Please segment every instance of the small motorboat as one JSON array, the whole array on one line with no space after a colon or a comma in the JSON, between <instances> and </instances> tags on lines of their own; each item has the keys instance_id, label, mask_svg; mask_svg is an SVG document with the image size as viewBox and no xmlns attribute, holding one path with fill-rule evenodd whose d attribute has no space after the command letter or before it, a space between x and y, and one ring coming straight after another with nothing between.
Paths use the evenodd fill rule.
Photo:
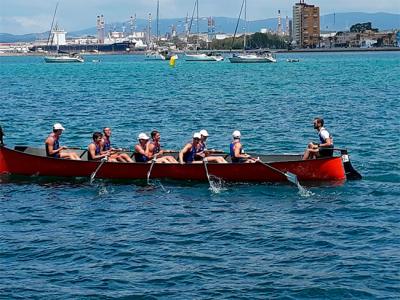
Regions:
<instances>
[{"instance_id":1,"label":"small motorboat","mask_svg":"<svg viewBox=\"0 0 400 300\"><path fill-rule=\"evenodd\" d=\"M229 163L225 164L212 163L202 164L155 164L151 170L152 163L131 163L87 161L87 150L72 150L80 155L82 160L78 161L47 157L44 148L36 148L25 146L17 146L13 149L0 145L0 174L24 175L29 176L82 177L90 177L96 170L96 177L106 179L146 179L150 169L152 178L182 180L207 181L208 177L207 173L228 182L283 182L287 181L285 174L289 172L297 176L299 181L315 181L319 182L334 181L343 181L347 179L361 179L361 175L352 167L347 150L340 150L340 155L330 157L308 160L302 160L302 155L296 154L262 155L253 154L252 157L259 157L262 162L250 163L231 163L228 153L222 154ZM178 153L174 152L170 154L177 157ZM134 156L132 152L127 152L130 156Z\"/></svg>"},{"instance_id":2,"label":"small motorboat","mask_svg":"<svg viewBox=\"0 0 400 300\"><path fill-rule=\"evenodd\" d=\"M300 62L300 59L287 59L286 61L290 63L299 62Z\"/></svg>"}]
</instances>

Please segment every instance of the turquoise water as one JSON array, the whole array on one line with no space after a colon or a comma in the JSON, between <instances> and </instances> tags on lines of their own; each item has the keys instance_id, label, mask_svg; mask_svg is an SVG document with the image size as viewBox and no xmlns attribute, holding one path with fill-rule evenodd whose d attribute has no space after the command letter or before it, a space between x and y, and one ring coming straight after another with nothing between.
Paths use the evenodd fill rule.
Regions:
<instances>
[{"instance_id":1,"label":"turquoise water","mask_svg":"<svg viewBox=\"0 0 400 300\"><path fill-rule=\"evenodd\" d=\"M210 132L209 147L227 150L232 130L241 130L246 151L266 153L301 153L310 140L318 140L311 123L314 116L323 116L337 146L349 148L353 165L365 178L361 181L348 182L343 186L325 185L306 186L314 194L303 198L291 184L226 185L219 194L211 193L206 183L196 183L164 181L149 189L142 183L116 183L97 181L92 186L85 180L65 181L44 179L0 179L0 298L40 298L85 299L89 298L198 299L234 298L253 299L327 299L353 299L400 298L400 210L399 119L400 53L309 54L278 55L278 64L240 65L227 63L190 63L178 60L175 69L162 62L144 62L142 56L87 56L87 63L74 65L44 64L40 57L0 57L0 123L6 131L5 141L8 145L25 144L41 147L54 122L60 122L67 128L62 137L62 145L85 146L91 141L91 134L105 126L113 127L113 144L124 147L133 146L138 133L159 128L165 148L178 149L197 131L204 128ZM286 63L288 57L301 59L301 63ZM101 59L100 63L91 63L91 59Z\"/></svg>"}]
</instances>

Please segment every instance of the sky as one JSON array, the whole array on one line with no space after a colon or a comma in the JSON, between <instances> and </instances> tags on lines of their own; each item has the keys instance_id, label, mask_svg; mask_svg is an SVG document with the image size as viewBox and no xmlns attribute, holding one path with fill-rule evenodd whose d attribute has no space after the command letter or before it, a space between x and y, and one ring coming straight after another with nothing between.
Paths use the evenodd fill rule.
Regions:
<instances>
[{"instance_id":1,"label":"sky","mask_svg":"<svg viewBox=\"0 0 400 300\"><path fill-rule=\"evenodd\" d=\"M59 0L59 6L56 19L61 28L69 32L96 26L96 15L103 14L108 23L128 20L130 16L136 13L137 18L146 19L149 12L156 14L156 6L157 0ZM0 0L0 33L24 34L42 32L49 30L57 0ZM380 12L395 13L400 14L400 0L315 0L305 2L319 6L321 15L337 12L365 12L369 13ZM299 1L283 0L247 0L247 12L249 20L265 19L278 16L276 15L279 8L283 16L291 16L293 4ZM229 17L236 18L239 12L242 0L199 0L200 16ZM194 0L160 0L160 18L175 18L184 17L193 10Z\"/></svg>"}]
</instances>

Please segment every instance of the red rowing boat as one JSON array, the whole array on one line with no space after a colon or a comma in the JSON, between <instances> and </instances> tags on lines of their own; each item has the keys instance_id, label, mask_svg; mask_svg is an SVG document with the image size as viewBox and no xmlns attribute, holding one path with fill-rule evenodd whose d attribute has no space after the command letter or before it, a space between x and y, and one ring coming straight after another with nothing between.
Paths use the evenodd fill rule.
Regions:
<instances>
[{"instance_id":1,"label":"red rowing boat","mask_svg":"<svg viewBox=\"0 0 400 300\"><path fill-rule=\"evenodd\" d=\"M295 174L300 181L342 181L346 179L361 179L361 175L356 172L352 167L346 150L342 150L341 156L337 156L310 160L301 160L301 155L258 155L264 163L231 163L225 164L207 163L207 168L202 164L155 164L151 171L151 178L181 180L192 180L207 181L206 169L209 174L231 182L283 182L288 180L281 172L289 172ZM101 161L87 161L87 154L85 150L74 151L83 157L81 161L77 161L47 157L44 149L21 146L16 146L14 150L4 146L0 146L0 174L36 176L79 177L90 177L97 169L96 178L111 179L146 179L151 166L151 163L129 163L107 162L100 166Z\"/></svg>"}]
</instances>

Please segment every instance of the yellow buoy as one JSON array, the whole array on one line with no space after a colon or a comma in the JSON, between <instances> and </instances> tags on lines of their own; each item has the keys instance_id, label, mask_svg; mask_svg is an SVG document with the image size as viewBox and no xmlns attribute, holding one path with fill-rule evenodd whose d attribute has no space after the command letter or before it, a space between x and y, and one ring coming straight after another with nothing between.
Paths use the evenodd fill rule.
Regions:
<instances>
[{"instance_id":1,"label":"yellow buoy","mask_svg":"<svg viewBox=\"0 0 400 300\"><path fill-rule=\"evenodd\" d=\"M176 58L174 54L170 59L170 61L169 65L172 67L174 67L175 66Z\"/></svg>"}]
</instances>

